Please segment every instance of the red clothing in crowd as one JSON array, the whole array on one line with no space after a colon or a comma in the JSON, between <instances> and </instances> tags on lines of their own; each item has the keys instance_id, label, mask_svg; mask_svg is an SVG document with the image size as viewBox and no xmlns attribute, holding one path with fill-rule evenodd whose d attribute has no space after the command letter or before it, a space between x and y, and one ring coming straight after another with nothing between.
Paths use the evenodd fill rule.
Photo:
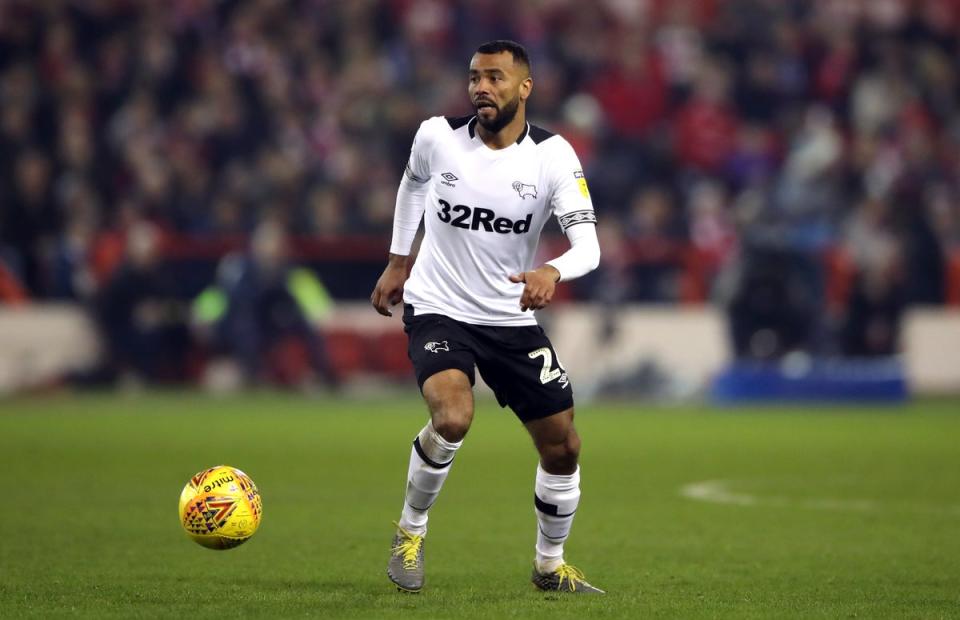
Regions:
<instances>
[{"instance_id":1,"label":"red clothing in crowd","mask_svg":"<svg viewBox=\"0 0 960 620\"><path fill-rule=\"evenodd\" d=\"M705 171L718 172L735 148L739 121L729 106L698 99L693 99L680 109L675 121L676 141L676 151L681 162L685 164Z\"/></svg>"},{"instance_id":2,"label":"red clothing in crowd","mask_svg":"<svg viewBox=\"0 0 960 620\"><path fill-rule=\"evenodd\" d=\"M618 66L610 69L600 75L591 85L590 92L597 99L604 111L606 119L612 131L626 137L643 137L655 123L663 118L667 105L667 86L661 60L654 54L650 53L646 57L643 71L627 72Z\"/></svg>"}]
</instances>

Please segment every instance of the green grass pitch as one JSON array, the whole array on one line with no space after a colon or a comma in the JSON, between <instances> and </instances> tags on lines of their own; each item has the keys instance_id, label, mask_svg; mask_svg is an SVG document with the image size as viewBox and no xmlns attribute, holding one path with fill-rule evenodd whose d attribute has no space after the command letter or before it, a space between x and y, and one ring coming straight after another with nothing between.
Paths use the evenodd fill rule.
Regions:
<instances>
[{"instance_id":1,"label":"green grass pitch","mask_svg":"<svg viewBox=\"0 0 960 620\"><path fill-rule=\"evenodd\" d=\"M583 442L583 496L566 556L609 594L604 597L552 597L536 592L528 582L535 528L531 498L536 456L526 434L510 413L481 400L475 422L434 510L426 548L427 584L422 595L398 594L386 580L385 567L393 520L398 518L411 440L426 418L412 391L409 399L353 401L258 393L220 398L191 394L59 396L0 400L0 617L169 617L556 618L721 617L744 618L960 618L960 400L923 401L901 408L760 408L719 410L620 404L583 406L576 417ZM177 524L176 507L181 486L197 471L222 462L242 468L256 480L264 500L264 520L256 537L233 551L209 551L189 541Z\"/></svg>"}]
</instances>

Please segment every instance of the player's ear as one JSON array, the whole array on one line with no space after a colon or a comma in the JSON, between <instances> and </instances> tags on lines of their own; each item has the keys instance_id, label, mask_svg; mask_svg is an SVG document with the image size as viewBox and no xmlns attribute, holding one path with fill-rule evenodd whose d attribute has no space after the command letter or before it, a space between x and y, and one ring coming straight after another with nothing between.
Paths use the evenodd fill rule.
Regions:
<instances>
[{"instance_id":1,"label":"player's ear","mask_svg":"<svg viewBox=\"0 0 960 620\"><path fill-rule=\"evenodd\" d=\"M533 83L532 77L528 76L521 81L519 89L519 93L520 99L525 101L530 95L532 91Z\"/></svg>"}]
</instances>

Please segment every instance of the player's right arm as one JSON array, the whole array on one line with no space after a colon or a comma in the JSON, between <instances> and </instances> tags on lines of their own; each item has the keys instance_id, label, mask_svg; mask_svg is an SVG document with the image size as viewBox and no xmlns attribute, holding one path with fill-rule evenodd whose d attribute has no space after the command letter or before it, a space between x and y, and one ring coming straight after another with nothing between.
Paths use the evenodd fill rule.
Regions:
<instances>
[{"instance_id":1,"label":"player's right arm","mask_svg":"<svg viewBox=\"0 0 960 620\"><path fill-rule=\"evenodd\" d=\"M412 263L409 255L399 255L391 253L386 268L378 280L371 296L371 302L379 314L386 316L393 316L390 308L402 300L404 285L408 277Z\"/></svg>"},{"instance_id":2,"label":"player's right arm","mask_svg":"<svg viewBox=\"0 0 960 620\"><path fill-rule=\"evenodd\" d=\"M410 156L398 190L393 223L393 232L388 262L371 295L371 303L379 314L392 317L390 307L402 301L404 284L409 276L412 265L411 252L413 243L425 210L425 203L430 175L429 156L433 141L429 139L428 126L429 121L425 121L420 127L414 140Z\"/></svg>"}]
</instances>

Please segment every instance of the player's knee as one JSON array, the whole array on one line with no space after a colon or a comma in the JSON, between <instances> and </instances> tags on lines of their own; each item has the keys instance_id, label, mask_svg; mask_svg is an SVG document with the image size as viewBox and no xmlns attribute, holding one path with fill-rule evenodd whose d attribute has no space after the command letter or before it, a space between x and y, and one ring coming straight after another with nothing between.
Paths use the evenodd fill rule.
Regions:
<instances>
[{"instance_id":1,"label":"player's knee","mask_svg":"<svg viewBox=\"0 0 960 620\"><path fill-rule=\"evenodd\" d=\"M434 428L439 435L449 442L459 442L465 437L471 425L473 414L472 403L461 402L457 403L450 403L431 409L431 416Z\"/></svg>"},{"instance_id":2,"label":"player's knee","mask_svg":"<svg viewBox=\"0 0 960 620\"><path fill-rule=\"evenodd\" d=\"M447 441L452 442L461 442L469 430L472 416L464 415L446 415L436 416L436 414L433 418L434 427L437 433Z\"/></svg>"},{"instance_id":3,"label":"player's knee","mask_svg":"<svg viewBox=\"0 0 960 620\"><path fill-rule=\"evenodd\" d=\"M540 452L542 466L549 474L569 474L574 472L577 467L580 451L581 441L575 430L571 429L569 433L560 441L542 446Z\"/></svg>"},{"instance_id":4,"label":"player's knee","mask_svg":"<svg viewBox=\"0 0 960 620\"><path fill-rule=\"evenodd\" d=\"M430 405L432 421L437 433L446 440L450 442L457 442L462 441L470 427L473 416L473 403L472 392L459 390L446 393L442 398L434 400Z\"/></svg>"},{"instance_id":5,"label":"player's knee","mask_svg":"<svg viewBox=\"0 0 960 620\"><path fill-rule=\"evenodd\" d=\"M473 416L473 407L472 392L452 391L429 400L429 404L433 425L437 433L446 440L452 442L462 441L471 425Z\"/></svg>"},{"instance_id":6,"label":"player's knee","mask_svg":"<svg viewBox=\"0 0 960 620\"><path fill-rule=\"evenodd\" d=\"M445 440L452 442L461 441L469 430L473 416L473 395L469 380L463 372L450 370L438 373L425 382L423 392L429 408L434 428Z\"/></svg>"}]
</instances>

